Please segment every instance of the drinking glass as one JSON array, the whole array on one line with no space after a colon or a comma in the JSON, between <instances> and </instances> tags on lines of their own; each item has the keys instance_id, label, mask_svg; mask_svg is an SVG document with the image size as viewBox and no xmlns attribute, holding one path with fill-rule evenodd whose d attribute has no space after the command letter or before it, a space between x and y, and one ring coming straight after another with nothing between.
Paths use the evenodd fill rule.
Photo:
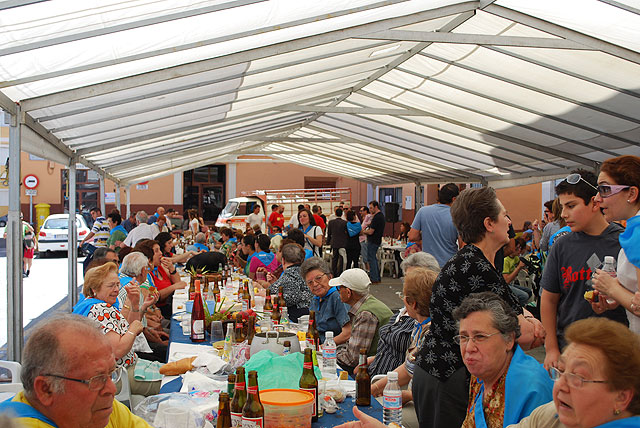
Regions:
<instances>
[{"instance_id":1,"label":"drinking glass","mask_svg":"<svg viewBox=\"0 0 640 428\"><path fill-rule=\"evenodd\" d=\"M222 321L212 321L211 326L211 339L212 343L213 343L224 340L225 339L223 329Z\"/></svg>"}]
</instances>

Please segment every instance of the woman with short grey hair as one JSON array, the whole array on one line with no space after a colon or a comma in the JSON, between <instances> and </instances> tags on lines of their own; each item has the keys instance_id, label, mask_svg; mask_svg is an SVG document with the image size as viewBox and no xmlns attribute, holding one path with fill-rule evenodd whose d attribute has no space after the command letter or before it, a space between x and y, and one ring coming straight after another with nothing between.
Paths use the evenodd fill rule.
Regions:
<instances>
[{"instance_id":1,"label":"woman with short grey hair","mask_svg":"<svg viewBox=\"0 0 640 428\"><path fill-rule=\"evenodd\" d=\"M525 354L517 343L520 332L518 313L497 295L491 292L470 293L453 312L453 318L458 324L459 333L454 339L459 346L463 361L471 375L468 407L462 428L473 428L477 426L500 427L517 423L532 412L537 407L552 400L553 384L542 365L532 357Z\"/></svg>"},{"instance_id":2,"label":"woman with short grey hair","mask_svg":"<svg viewBox=\"0 0 640 428\"><path fill-rule=\"evenodd\" d=\"M439 264L434 256L429 253L423 252L418 252L410 255L405 259L402 262L400 266L402 270L405 275L411 268L416 267L423 267L437 273L441 271Z\"/></svg>"},{"instance_id":3,"label":"woman with short grey hair","mask_svg":"<svg viewBox=\"0 0 640 428\"><path fill-rule=\"evenodd\" d=\"M277 294L281 286L283 290L283 296L287 307L290 320L297 323L300 316L309 315L309 305L313 296L305 281L300 273L300 267L304 260L305 254L304 250L299 244L293 243L285 244L281 249L283 274L277 280L270 285L269 290L271 294ZM269 272L268 279L273 279L273 275Z\"/></svg>"}]
</instances>

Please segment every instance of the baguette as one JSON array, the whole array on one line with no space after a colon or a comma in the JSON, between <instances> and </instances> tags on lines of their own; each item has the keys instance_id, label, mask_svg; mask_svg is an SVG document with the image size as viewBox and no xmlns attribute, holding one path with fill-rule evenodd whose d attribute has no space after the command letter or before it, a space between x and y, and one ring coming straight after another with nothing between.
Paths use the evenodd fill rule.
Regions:
<instances>
[{"instance_id":1,"label":"baguette","mask_svg":"<svg viewBox=\"0 0 640 428\"><path fill-rule=\"evenodd\" d=\"M160 367L159 372L164 375L171 376L183 374L193 369L193 361L197 358L194 356L192 357L183 358L183 359L168 363Z\"/></svg>"}]
</instances>

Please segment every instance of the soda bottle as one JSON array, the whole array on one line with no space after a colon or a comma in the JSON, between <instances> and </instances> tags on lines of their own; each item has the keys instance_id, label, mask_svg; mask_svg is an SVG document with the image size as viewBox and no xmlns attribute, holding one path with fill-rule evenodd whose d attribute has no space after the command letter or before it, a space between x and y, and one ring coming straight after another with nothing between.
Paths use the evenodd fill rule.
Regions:
<instances>
[{"instance_id":1,"label":"soda bottle","mask_svg":"<svg viewBox=\"0 0 640 428\"><path fill-rule=\"evenodd\" d=\"M614 278L618 277L617 276L615 258L612 256L604 256L604 263L602 269L603 272L605 272ZM605 298L608 304L613 304L617 302L613 299L609 298L605 295L601 293L601 297Z\"/></svg>"},{"instance_id":2,"label":"soda bottle","mask_svg":"<svg viewBox=\"0 0 640 428\"><path fill-rule=\"evenodd\" d=\"M358 372L355 377L356 385L356 405L361 406L369 406L371 402L371 381L369 373L368 375L367 352L366 348L361 348L359 358Z\"/></svg>"},{"instance_id":3,"label":"soda bottle","mask_svg":"<svg viewBox=\"0 0 640 428\"><path fill-rule=\"evenodd\" d=\"M251 370L248 374L247 400L246 401L242 411L242 428L264 428L264 408L260 401L257 376L257 371Z\"/></svg>"},{"instance_id":4,"label":"soda bottle","mask_svg":"<svg viewBox=\"0 0 640 428\"><path fill-rule=\"evenodd\" d=\"M234 396L230 408L232 427L242 427L242 411L247 399L245 388L245 370L243 366L236 368L236 378Z\"/></svg>"},{"instance_id":5,"label":"soda bottle","mask_svg":"<svg viewBox=\"0 0 640 428\"><path fill-rule=\"evenodd\" d=\"M401 426L402 422L402 393L398 383L398 372L392 371L387 373L387 383L383 391L383 423L387 425L395 423Z\"/></svg>"},{"instance_id":6,"label":"soda bottle","mask_svg":"<svg viewBox=\"0 0 640 428\"><path fill-rule=\"evenodd\" d=\"M337 357L336 353L337 347L333 339L333 332L328 330L325 334L326 339L323 346L323 377L330 379L335 379L337 376Z\"/></svg>"},{"instance_id":7,"label":"soda bottle","mask_svg":"<svg viewBox=\"0 0 640 428\"><path fill-rule=\"evenodd\" d=\"M312 393L314 397L313 411L312 416L312 422L317 422L318 418L318 382L314 372L314 366L313 364L312 349L307 347L304 351L303 371L299 383L300 390L306 391Z\"/></svg>"},{"instance_id":8,"label":"soda bottle","mask_svg":"<svg viewBox=\"0 0 640 428\"><path fill-rule=\"evenodd\" d=\"M218 417L217 421L216 428L231 428L232 426L231 419L229 395L228 393L222 392L219 396L219 400Z\"/></svg>"},{"instance_id":9,"label":"soda bottle","mask_svg":"<svg viewBox=\"0 0 640 428\"><path fill-rule=\"evenodd\" d=\"M190 337L192 342L203 342L205 339L205 314L200 288L200 280L195 280L195 290L191 319L191 333Z\"/></svg>"}]
</instances>

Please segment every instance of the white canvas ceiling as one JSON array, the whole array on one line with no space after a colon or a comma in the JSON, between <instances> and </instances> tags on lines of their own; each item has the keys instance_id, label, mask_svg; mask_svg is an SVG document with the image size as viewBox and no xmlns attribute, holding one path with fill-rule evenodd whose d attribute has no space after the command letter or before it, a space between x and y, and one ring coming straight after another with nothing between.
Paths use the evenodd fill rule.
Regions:
<instances>
[{"instance_id":1,"label":"white canvas ceiling","mask_svg":"<svg viewBox=\"0 0 640 428\"><path fill-rule=\"evenodd\" d=\"M84 163L123 185L216 162L232 162L240 155L265 155L377 184L409 182L478 181L500 187L560 176L575 167L595 168L603 159L624 154L640 154L640 4L639 0L503 0L489 1L417 0L275 0L197 1L159 0L11 1L0 1L0 107L11 113L22 112L23 149L55 159Z\"/></svg>"}]
</instances>

